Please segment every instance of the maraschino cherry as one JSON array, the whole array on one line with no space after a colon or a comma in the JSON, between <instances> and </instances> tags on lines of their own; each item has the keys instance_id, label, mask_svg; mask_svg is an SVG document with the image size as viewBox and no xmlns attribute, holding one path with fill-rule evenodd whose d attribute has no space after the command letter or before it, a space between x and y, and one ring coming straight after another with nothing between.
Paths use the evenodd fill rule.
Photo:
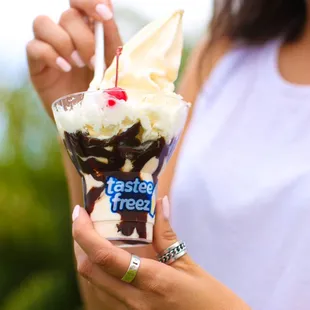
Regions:
<instances>
[{"instance_id":1,"label":"maraschino cherry","mask_svg":"<svg viewBox=\"0 0 310 310\"><path fill-rule=\"evenodd\" d=\"M107 93L111 96L117 98L115 99L127 101L128 97L126 93L122 88L118 87L118 83L119 67L119 58L121 54L123 49L122 47L118 47L116 53L116 70L115 87L113 88L107 89L106 92ZM116 104L116 101L112 99L109 99L108 102L108 106L112 107L113 106Z\"/></svg>"}]
</instances>

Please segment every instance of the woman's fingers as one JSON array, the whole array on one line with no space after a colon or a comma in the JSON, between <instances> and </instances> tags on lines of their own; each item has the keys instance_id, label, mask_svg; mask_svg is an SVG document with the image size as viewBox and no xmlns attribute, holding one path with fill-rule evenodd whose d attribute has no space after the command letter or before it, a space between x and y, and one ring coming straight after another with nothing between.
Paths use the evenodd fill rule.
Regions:
<instances>
[{"instance_id":1,"label":"woman's fingers","mask_svg":"<svg viewBox=\"0 0 310 310\"><path fill-rule=\"evenodd\" d=\"M139 293L138 289L119 280L105 272L99 265L92 263L84 251L80 247L75 241L74 249L77 261L77 268L80 275L101 290L111 296L110 298L116 298L120 302L128 306L130 301L129 299L134 298L138 299Z\"/></svg>"},{"instance_id":2,"label":"woman's fingers","mask_svg":"<svg viewBox=\"0 0 310 310\"><path fill-rule=\"evenodd\" d=\"M172 272L177 273L178 271L161 263L151 260L142 258L136 277L130 285L121 281L129 266L131 255L127 252L114 246L106 240L100 237L94 229L91 221L86 211L78 206L74 209L73 216L73 235L76 242L81 249L76 255L78 263L78 269L81 275L86 278L97 286L109 292L109 293L128 305L130 309L140 309L136 304L134 305L130 302L142 302L146 295L145 292L151 292L162 295L170 288L173 282L171 278ZM129 286L135 289L127 290L125 295L122 287ZM127 292L132 295L133 298L128 298Z\"/></svg>"},{"instance_id":3,"label":"woman's fingers","mask_svg":"<svg viewBox=\"0 0 310 310\"><path fill-rule=\"evenodd\" d=\"M112 5L110 0L70 0L70 7L75 8L85 13L85 15L86 15L99 21L108 21L112 19L113 17L113 12Z\"/></svg>"},{"instance_id":4,"label":"woman's fingers","mask_svg":"<svg viewBox=\"0 0 310 310\"><path fill-rule=\"evenodd\" d=\"M95 44L94 35L90 28L87 24L82 14L77 9L69 9L63 13L60 19L59 25L55 23L47 16L40 16L36 18L33 25L35 37L39 40L51 45L56 52L63 58L59 60L59 66L66 67L64 60L71 65L81 68L87 64L91 66L91 60L94 55L95 49Z\"/></svg>"},{"instance_id":5,"label":"woman's fingers","mask_svg":"<svg viewBox=\"0 0 310 310\"><path fill-rule=\"evenodd\" d=\"M74 65L74 61L72 60L71 56L75 49L72 41L69 35L63 28L52 21L49 17L45 16L38 16L35 20L33 24L33 28L34 34L36 39L43 41L51 45L56 51L59 55L72 65Z\"/></svg>"},{"instance_id":6,"label":"woman's fingers","mask_svg":"<svg viewBox=\"0 0 310 310\"><path fill-rule=\"evenodd\" d=\"M169 222L170 216L170 204L167 196L161 200L157 200L156 211L156 223L154 229L154 246L157 253L160 253L177 241L177 237L175 233L172 229Z\"/></svg>"},{"instance_id":7,"label":"woman's fingers","mask_svg":"<svg viewBox=\"0 0 310 310\"><path fill-rule=\"evenodd\" d=\"M85 21L84 17L78 10L71 8L63 13L60 19L59 25L69 34L74 45L75 49L71 55L71 59L75 62L78 67L83 67L86 63L90 64L91 59L94 55L95 51L95 39L94 34L89 27Z\"/></svg>"},{"instance_id":8,"label":"woman's fingers","mask_svg":"<svg viewBox=\"0 0 310 310\"><path fill-rule=\"evenodd\" d=\"M118 46L122 45L122 42L119 31L114 18L113 10L112 5L110 0L70 0L70 6L82 12L88 16L94 18L95 20L102 21L104 25L105 53L105 61L108 67L111 64L114 58L116 50Z\"/></svg>"},{"instance_id":9,"label":"woman's fingers","mask_svg":"<svg viewBox=\"0 0 310 310\"><path fill-rule=\"evenodd\" d=\"M32 76L39 74L46 66L67 72L71 70L71 66L66 60L59 56L59 55L52 46L40 40L34 39L28 43L27 48L27 54L29 66L30 74Z\"/></svg>"},{"instance_id":10,"label":"woman's fingers","mask_svg":"<svg viewBox=\"0 0 310 310\"><path fill-rule=\"evenodd\" d=\"M75 240L87 255L92 262L101 266L106 272L119 279L121 279L127 271L131 257L129 253L119 248L115 247L108 241L100 237L100 235L95 231L92 223L90 218L87 213L83 208L77 206L73 213L73 236ZM76 213L78 215L76 218Z\"/></svg>"},{"instance_id":11,"label":"woman's fingers","mask_svg":"<svg viewBox=\"0 0 310 310\"><path fill-rule=\"evenodd\" d=\"M154 228L154 247L156 252L160 254L176 242L179 241L169 222L170 214L170 204L167 196L163 199L158 201L156 207L156 222ZM172 266L181 269L187 269L187 267L193 264L191 260L187 254L173 263Z\"/></svg>"},{"instance_id":12,"label":"woman's fingers","mask_svg":"<svg viewBox=\"0 0 310 310\"><path fill-rule=\"evenodd\" d=\"M91 262L98 265L108 274L113 276L119 280L123 278L128 269L131 259L131 254L124 250L114 246L110 242L103 238L95 231L92 223L86 211L78 206L74 209L73 216L73 236L75 240L88 257ZM152 281L155 277L158 270L149 266L157 262L147 259L141 258L141 263L136 277L132 284L137 287L144 287L144 284Z\"/></svg>"},{"instance_id":13,"label":"woman's fingers","mask_svg":"<svg viewBox=\"0 0 310 310\"><path fill-rule=\"evenodd\" d=\"M107 293L112 297L125 304L130 309L140 309L145 301L147 296L146 292L151 292L162 295L172 286L171 276L171 272L177 272L177 271L153 260L142 260L136 279L130 284L120 281L120 274L116 277L113 276L106 272L106 268L101 268L101 259L98 264L93 262L88 253L83 250L79 243L75 242L74 246L76 259L77 259L77 268L80 275L98 288ZM116 261L114 264L114 268L119 268ZM104 251L103 246L101 251Z\"/></svg>"}]
</instances>

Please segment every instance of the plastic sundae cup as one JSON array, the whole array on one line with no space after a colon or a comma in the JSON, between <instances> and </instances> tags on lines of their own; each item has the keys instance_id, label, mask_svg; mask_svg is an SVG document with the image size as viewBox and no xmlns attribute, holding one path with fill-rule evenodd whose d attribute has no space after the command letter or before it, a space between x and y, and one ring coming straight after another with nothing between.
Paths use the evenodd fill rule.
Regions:
<instances>
[{"instance_id":1,"label":"plastic sundae cup","mask_svg":"<svg viewBox=\"0 0 310 310\"><path fill-rule=\"evenodd\" d=\"M85 208L90 216L98 233L109 240L118 241L122 244L128 246L151 243L153 239L153 228L155 217L156 194L159 175L163 170L173 152L184 127L188 112L189 104L183 101L181 97L175 94L167 94L162 92L150 93L139 90L126 90L126 98L122 98L121 90L110 91L104 90L74 94L61 98L53 104L53 112L58 130L71 159L82 179Z\"/></svg>"},{"instance_id":2,"label":"plastic sundae cup","mask_svg":"<svg viewBox=\"0 0 310 310\"><path fill-rule=\"evenodd\" d=\"M95 68L94 84L99 91L74 94L58 99L52 106L57 127L70 157L81 177L83 186L85 208L90 216L98 233L117 244L130 246L151 243L153 239L153 227L155 219L155 209L158 178L170 158L185 124L189 106L181 97L174 92L174 83L177 78L181 60L183 43L182 26L183 10L178 10L166 17L152 22L140 31L123 46L116 49L116 57L104 73L100 83L96 78L100 66Z\"/></svg>"}]
</instances>

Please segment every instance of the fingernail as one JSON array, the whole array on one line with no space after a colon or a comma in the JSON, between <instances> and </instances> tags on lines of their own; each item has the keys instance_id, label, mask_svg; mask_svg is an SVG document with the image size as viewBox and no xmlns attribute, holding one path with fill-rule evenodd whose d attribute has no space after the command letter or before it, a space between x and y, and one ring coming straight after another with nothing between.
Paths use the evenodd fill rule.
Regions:
<instances>
[{"instance_id":1,"label":"fingernail","mask_svg":"<svg viewBox=\"0 0 310 310\"><path fill-rule=\"evenodd\" d=\"M90 61L90 63L94 69L95 67L95 55L93 56L92 57Z\"/></svg>"},{"instance_id":2,"label":"fingernail","mask_svg":"<svg viewBox=\"0 0 310 310\"><path fill-rule=\"evenodd\" d=\"M102 3L101 4L97 4L96 8L96 12L101 16L103 20L107 21L112 19L113 18L113 14L109 7L106 5Z\"/></svg>"},{"instance_id":3,"label":"fingernail","mask_svg":"<svg viewBox=\"0 0 310 310\"><path fill-rule=\"evenodd\" d=\"M78 52L75 50L71 55L72 60L73 60L78 67L81 68L85 67L85 64L82 59Z\"/></svg>"},{"instance_id":4,"label":"fingernail","mask_svg":"<svg viewBox=\"0 0 310 310\"><path fill-rule=\"evenodd\" d=\"M170 205L169 201L168 196L165 196L162 201L162 206L164 218L167 220L169 220L170 216Z\"/></svg>"},{"instance_id":5,"label":"fingernail","mask_svg":"<svg viewBox=\"0 0 310 310\"><path fill-rule=\"evenodd\" d=\"M71 66L65 59L61 57L57 57L56 62L56 63L60 68L62 70L65 72L67 72L71 71L72 67Z\"/></svg>"},{"instance_id":6,"label":"fingernail","mask_svg":"<svg viewBox=\"0 0 310 310\"><path fill-rule=\"evenodd\" d=\"M73 211L72 216L72 220L73 222L78 218L80 210L80 206L78 205L76 205Z\"/></svg>"}]
</instances>

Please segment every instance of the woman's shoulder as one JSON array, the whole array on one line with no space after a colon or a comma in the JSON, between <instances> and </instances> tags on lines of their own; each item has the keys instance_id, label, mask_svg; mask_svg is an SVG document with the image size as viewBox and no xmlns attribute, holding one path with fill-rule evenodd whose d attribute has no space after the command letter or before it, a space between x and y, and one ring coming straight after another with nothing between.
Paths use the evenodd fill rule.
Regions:
<instances>
[{"instance_id":1,"label":"woman's shoulder","mask_svg":"<svg viewBox=\"0 0 310 310\"><path fill-rule=\"evenodd\" d=\"M226 79L228 75L231 79L233 74L237 74L240 70L253 71L253 66L268 65L260 63L260 60L265 61L269 56L274 54L278 45L278 39L255 45L250 45L240 42L236 42L226 37L213 41L210 37L206 36L201 39L193 50L188 62L188 63L179 87L179 92L188 102L195 102L198 96L206 85L210 89L211 85L221 83L221 79Z\"/></svg>"},{"instance_id":2,"label":"woman's shoulder","mask_svg":"<svg viewBox=\"0 0 310 310\"><path fill-rule=\"evenodd\" d=\"M257 44L247 44L246 42L234 41L225 37L214 42L208 41L208 38L205 38L199 43L198 50L200 54L200 57L203 61L198 64L197 67L198 70L203 70L204 81L208 79L214 71L216 69L224 62L226 66L230 67L230 66L240 62L245 64L245 60L250 60L253 64L255 59L260 59L264 57L269 54L273 54L277 50L280 41L282 40L278 39L271 40Z\"/></svg>"},{"instance_id":3,"label":"woman's shoulder","mask_svg":"<svg viewBox=\"0 0 310 310\"><path fill-rule=\"evenodd\" d=\"M205 80L209 76L223 58L226 55L232 50L234 49L234 43L229 38L225 37L221 38L214 42L207 36L201 40L198 45L197 48L200 55L200 61L197 65L197 69L201 70Z\"/></svg>"},{"instance_id":4,"label":"woman's shoulder","mask_svg":"<svg viewBox=\"0 0 310 310\"><path fill-rule=\"evenodd\" d=\"M199 41L193 50L189 58L182 78L179 87L179 93L184 96L187 101L194 102L197 95L202 87L204 82L212 72L218 63L223 57L232 47L231 41L226 38L219 40L213 44L210 44L210 39L207 35Z\"/></svg>"},{"instance_id":5,"label":"woman's shoulder","mask_svg":"<svg viewBox=\"0 0 310 310\"><path fill-rule=\"evenodd\" d=\"M261 70L265 70L265 72L272 69L274 65L276 55L279 44L279 40L276 39L261 43L262 44L251 45L244 42L235 42L226 38L223 39L216 42L208 47L206 52L202 52L201 56L204 58L204 65L199 67L203 74L202 82L200 85L200 92L207 88L210 92L213 88L217 89L217 84L224 85L225 81L256 78L254 75L258 73Z\"/></svg>"}]
</instances>

